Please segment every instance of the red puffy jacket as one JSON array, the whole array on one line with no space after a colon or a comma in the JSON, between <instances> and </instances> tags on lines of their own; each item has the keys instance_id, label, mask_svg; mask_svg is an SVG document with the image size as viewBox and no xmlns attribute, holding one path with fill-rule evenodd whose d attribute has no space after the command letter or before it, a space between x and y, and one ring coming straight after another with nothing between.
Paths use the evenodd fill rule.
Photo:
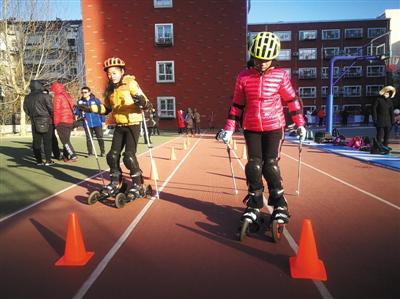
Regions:
<instances>
[{"instance_id":1,"label":"red puffy jacket","mask_svg":"<svg viewBox=\"0 0 400 299\"><path fill-rule=\"evenodd\" d=\"M51 85L50 89L54 94L53 104L54 110L54 125L62 124L70 124L72 125L74 121L74 117L73 112L74 104L72 98L65 90L63 84L56 82Z\"/></svg>"},{"instance_id":2,"label":"red puffy jacket","mask_svg":"<svg viewBox=\"0 0 400 299\"><path fill-rule=\"evenodd\" d=\"M256 69L243 70L238 76L236 81L233 101L225 127L225 130L234 131L243 114L243 129L251 131L259 132L276 130L285 127L286 124L283 109L282 100L286 102L292 117L293 122L298 126L303 126L305 123L301 105L295 94L295 92L285 70L280 68L272 68L262 75Z\"/></svg>"}]
</instances>

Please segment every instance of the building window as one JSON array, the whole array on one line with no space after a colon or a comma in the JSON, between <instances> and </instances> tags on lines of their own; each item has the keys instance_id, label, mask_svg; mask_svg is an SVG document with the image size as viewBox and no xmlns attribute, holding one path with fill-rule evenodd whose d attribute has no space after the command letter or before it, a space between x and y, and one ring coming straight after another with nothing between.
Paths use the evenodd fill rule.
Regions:
<instances>
[{"instance_id":1,"label":"building window","mask_svg":"<svg viewBox=\"0 0 400 299\"><path fill-rule=\"evenodd\" d=\"M310 111L311 113L316 110L317 107L314 105L307 105L303 106L303 114L305 115L307 111Z\"/></svg>"},{"instance_id":2,"label":"building window","mask_svg":"<svg viewBox=\"0 0 400 299\"><path fill-rule=\"evenodd\" d=\"M172 0L154 0L154 8L166 8L173 7L173 5Z\"/></svg>"},{"instance_id":3,"label":"building window","mask_svg":"<svg viewBox=\"0 0 400 299\"><path fill-rule=\"evenodd\" d=\"M346 97L360 97L361 95L361 85L356 85L352 86L344 86L343 89L343 95Z\"/></svg>"},{"instance_id":4,"label":"building window","mask_svg":"<svg viewBox=\"0 0 400 299\"><path fill-rule=\"evenodd\" d=\"M326 97L328 94L328 86L322 86L321 89L321 96ZM337 97L339 94L339 86L334 86L333 89L334 97Z\"/></svg>"},{"instance_id":5,"label":"building window","mask_svg":"<svg viewBox=\"0 0 400 299\"><path fill-rule=\"evenodd\" d=\"M373 66L367 66L367 77L381 77L385 76L385 70L383 65L375 65Z\"/></svg>"},{"instance_id":6,"label":"building window","mask_svg":"<svg viewBox=\"0 0 400 299\"><path fill-rule=\"evenodd\" d=\"M345 38L348 39L358 39L363 37L363 29L361 28L352 28L348 29L345 29Z\"/></svg>"},{"instance_id":7,"label":"building window","mask_svg":"<svg viewBox=\"0 0 400 299\"><path fill-rule=\"evenodd\" d=\"M288 74L290 80L291 78L291 68L284 68L284 69Z\"/></svg>"},{"instance_id":8,"label":"building window","mask_svg":"<svg viewBox=\"0 0 400 299\"><path fill-rule=\"evenodd\" d=\"M339 111L339 106L337 105L333 105L333 111L334 113ZM321 105L321 107L325 112L326 110L326 105Z\"/></svg>"},{"instance_id":9,"label":"building window","mask_svg":"<svg viewBox=\"0 0 400 299\"><path fill-rule=\"evenodd\" d=\"M354 56L361 56L363 51L362 52L362 47L345 47L344 49L345 55Z\"/></svg>"},{"instance_id":10,"label":"building window","mask_svg":"<svg viewBox=\"0 0 400 299\"><path fill-rule=\"evenodd\" d=\"M299 93L300 97L305 98L316 98L316 87L299 87Z\"/></svg>"},{"instance_id":11,"label":"building window","mask_svg":"<svg viewBox=\"0 0 400 299\"><path fill-rule=\"evenodd\" d=\"M378 28L368 28L368 38L374 38L379 36L385 33L386 33L386 28L384 27L380 27Z\"/></svg>"},{"instance_id":12,"label":"building window","mask_svg":"<svg viewBox=\"0 0 400 299\"><path fill-rule=\"evenodd\" d=\"M379 95L379 91L385 86L383 85L367 85L366 88L366 96L377 96Z\"/></svg>"},{"instance_id":13,"label":"building window","mask_svg":"<svg viewBox=\"0 0 400 299\"><path fill-rule=\"evenodd\" d=\"M344 70L345 74L344 76L347 78L357 78L362 77L362 66L354 66L348 67L350 66L345 66L343 70Z\"/></svg>"},{"instance_id":14,"label":"building window","mask_svg":"<svg viewBox=\"0 0 400 299\"><path fill-rule=\"evenodd\" d=\"M299 60L316 60L317 58L317 49L315 48L301 48L303 49L299 49Z\"/></svg>"},{"instance_id":15,"label":"building window","mask_svg":"<svg viewBox=\"0 0 400 299\"><path fill-rule=\"evenodd\" d=\"M340 39L340 29L329 29L325 30L322 30L322 40L335 40Z\"/></svg>"},{"instance_id":16,"label":"building window","mask_svg":"<svg viewBox=\"0 0 400 299\"><path fill-rule=\"evenodd\" d=\"M382 45L378 45L376 48L376 55L382 55L386 54L385 51L385 44L380 44Z\"/></svg>"},{"instance_id":17,"label":"building window","mask_svg":"<svg viewBox=\"0 0 400 299\"><path fill-rule=\"evenodd\" d=\"M170 97L164 96L159 96L161 97L157 97L158 116L165 119L166 118L170 119L172 118L176 118L175 97L169 96Z\"/></svg>"},{"instance_id":18,"label":"building window","mask_svg":"<svg viewBox=\"0 0 400 299\"><path fill-rule=\"evenodd\" d=\"M317 78L317 71L316 67L310 67L308 68L299 68L299 79L313 79Z\"/></svg>"},{"instance_id":19,"label":"building window","mask_svg":"<svg viewBox=\"0 0 400 299\"><path fill-rule=\"evenodd\" d=\"M291 41L291 31L274 31L276 32L272 32L277 35L281 42L282 41Z\"/></svg>"},{"instance_id":20,"label":"building window","mask_svg":"<svg viewBox=\"0 0 400 299\"><path fill-rule=\"evenodd\" d=\"M329 73L329 67L322 67L321 72L321 78L324 79L328 79ZM334 67L334 72L333 76L334 78L338 78L339 76L340 71L339 67Z\"/></svg>"},{"instance_id":21,"label":"building window","mask_svg":"<svg viewBox=\"0 0 400 299\"><path fill-rule=\"evenodd\" d=\"M173 24L168 23L170 24L155 24L155 44L158 46L172 46L173 44Z\"/></svg>"},{"instance_id":22,"label":"building window","mask_svg":"<svg viewBox=\"0 0 400 299\"><path fill-rule=\"evenodd\" d=\"M316 40L317 38L317 31L315 30L301 30L303 31L299 31L299 39L300 41L309 40Z\"/></svg>"},{"instance_id":23,"label":"building window","mask_svg":"<svg viewBox=\"0 0 400 299\"><path fill-rule=\"evenodd\" d=\"M281 49L281 50L277 58L276 59L276 60L283 61L290 61L291 59L291 49Z\"/></svg>"},{"instance_id":24,"label":"building window","mask_svg":"<svg viewBox=\"0 0 400 299\"><path fill-rule=\"evenodd\" d=\"M156 63L157 77L157 81L158 83L162 83L175 82L174 69L174 61L157 61Z\"/></svg>"},{"instance_id":25,"label":"building window","mask_svg":"<svg viewBox=\"0 0 400 299\"><path fill-rule=\"evenodd\" d=\"M329 59L340 54L340 48L338 47L324 47L323 49L322 47L324 58L325 59Z\"/></svg>"}]
</instances>

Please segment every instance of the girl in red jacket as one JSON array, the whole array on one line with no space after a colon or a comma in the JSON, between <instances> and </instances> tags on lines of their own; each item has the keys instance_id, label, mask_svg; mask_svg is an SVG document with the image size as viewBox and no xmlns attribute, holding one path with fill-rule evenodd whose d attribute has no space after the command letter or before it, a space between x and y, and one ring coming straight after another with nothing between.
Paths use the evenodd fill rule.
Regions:
<instances>
[{"instance_id":1,"label":"girl in red jacket","mask_svg":"<svg viewBox=\"0 0 400 299\"><path fill-rule=\"evenodd\" d=\"M54 124L60 139L63 145L63 154L65 162L73 162L77 161L77 157L74 149L70 141L70 136L73 129L74 117L73 111L74 105L72 98L64 89L64 85L58 82L54 82L49 89L54 93L53 105L54 109Z\"/></svg>"},{"instance_id":2,"label":"girl in red jacket","mask_svg":"<svg viewBox=\"0 0 400 299\"><path fill-rule=\"evenodd\" d=\"M303 140L305 136L304 119L302 113L302 107L289 79L287 72L281 68L277 68L272 65L273 60L280 54L280 41L275 34L268 32L260 32L255 36L250 49L250 54L255 66L240 72L236 80L233 102L231 106L225 128L218 134L218 138L228 143L240 120L243 112L243 126L246 143L248 150L248 162L245 168L248 190L248 194L243 201L247 207L241 219L243 221L246 217L258 230L260 222L260 210L263 206L263 193L264 189L262 177L267 181L269 193L268 204L274 207L272 218L280 223L288 223L289 216L287 202L284 196L284 191L278 163L280 156L280 152L284 137L285 118L282 104L282 100L287 103L293 121L299 128L299 133Z\"/></svg>"}]
</instances>

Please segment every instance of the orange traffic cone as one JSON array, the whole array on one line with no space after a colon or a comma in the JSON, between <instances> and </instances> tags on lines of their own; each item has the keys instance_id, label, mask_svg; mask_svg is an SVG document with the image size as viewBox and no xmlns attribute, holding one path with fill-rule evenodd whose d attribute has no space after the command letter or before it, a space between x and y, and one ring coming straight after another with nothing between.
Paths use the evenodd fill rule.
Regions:
<instances>
[{"instance_id":1,"label":"orange traffic cone","mask_svg":"<svg viewBox=\"0 0 400 299\"><path fill-rule=\"evenodd\" d=\"M171 149L170 160L176 160L176 156L175 151L173 146Z\"/></svg>"},{"instance_id":2,"label":"orange traffic cone","mask_svg":"<svg viewBox=\"0 0 400 299\"><path fill-rule=\"evenodd\" d=\"M66 240L65 251L64 256L59 259L55 264L57 266L81 266L86 264L94 254L94 252L88 252L86 251L77 217L75 213L71 213L69 216L69 220L67 233Z\"/></svg>"},{"instance_id":3,"label":"orange traffic cone","mask_svg":"<svg viewBox=\"0 0 400 299\"><path fill-rule=\"evenodd\" d=\"M238 149L237 145L236 140L233 140L233 149L236 150Z\"/></svg>"},{"instance_id":4,"label":"orange traffic cone","mask_svg":"<svg viewBox=\"0 0 400 299\"><path fill-rule=\"evenodd\" d=\"M242 154L241 159L246 160L248 159L247 154L247 147L245 143L244 145Z\"/></svg>"},{"instance_id":5,"label":"orange traffic cone","mask_svg":"<svg viewBox=\"0 0 400 299\"><path fill-rule=\"evenodd\" d=\"M186 140L184 140L183 147L184 150L187 150L187 145Z\"/></svg>"},{"instance_id":6,"label":"orange traffic cone","mask_svg":"<svg viewBox=\"0 0 400 299\"><path fill-rule=\"evenodd\" d=\"M318 255L311 222L312 221L306 218L303 222L299 245L298 251L296 257L290 257L289 261L290 265L290 269L292 278L300 278L318 280L327 281L327 276L326 271L323 263L318 257Z\"/></svg>"},{"instance_id":7,"label":"orange traffic cone","mask_svg":"<svg viewBox=\"0 0 400 299\"><path fill-rule=\"evenodd\" d=\"M152 158L151 162L151 166L150 175L151 180L159 180L159 178L157 168L154 160Z\"/></svg>"}]
</instances>

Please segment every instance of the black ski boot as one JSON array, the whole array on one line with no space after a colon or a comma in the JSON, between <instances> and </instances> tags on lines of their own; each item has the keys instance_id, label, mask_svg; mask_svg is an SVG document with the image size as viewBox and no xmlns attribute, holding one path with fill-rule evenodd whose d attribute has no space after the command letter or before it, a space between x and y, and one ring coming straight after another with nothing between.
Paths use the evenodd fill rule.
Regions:
<instances>
[{"instance_id":1,"label":"black ski boot","mask_svg":"<svg viewBox=\"0 0 400 299\"><path fill-rule=\"evenodd\" d=\"M130 189L129 188L126 195L128 201L132 201L138 198L141 198L146 196L145 191L143 184L133 184Z\"/></svg>"},{"instance_id":2,"label":"black ski boot","mask_svg":"<svg viewBox=\"0 0 400 299\"><path fill-rule=\"evenodd\" d=\"M289 221L290 215L288 209L287 203L285 197L282 195L279 199L275 201L274 208L274 209L271 216L270 223L269 227L272 232L272 238L274 242L279 242L283 235L284 230L285 226Z\"/></svg>"},{"instance_id":3,"label":"black ski boot","mask_svg":"<svg viewBox=\"0 0 400 299\"><path fill-rule=\"evenodd\" d=\"M88 204L90 205L96 203L97 201L101 201L111 197L116 197L121 194L124 194L126 188L126 184L123 182L122 177L121 175L116 175L110 174L110 178L111 180L109 184L105 186L102 186L100 190L93 191L90 195L88 199Z\"/></svg>"}]
</instances>

